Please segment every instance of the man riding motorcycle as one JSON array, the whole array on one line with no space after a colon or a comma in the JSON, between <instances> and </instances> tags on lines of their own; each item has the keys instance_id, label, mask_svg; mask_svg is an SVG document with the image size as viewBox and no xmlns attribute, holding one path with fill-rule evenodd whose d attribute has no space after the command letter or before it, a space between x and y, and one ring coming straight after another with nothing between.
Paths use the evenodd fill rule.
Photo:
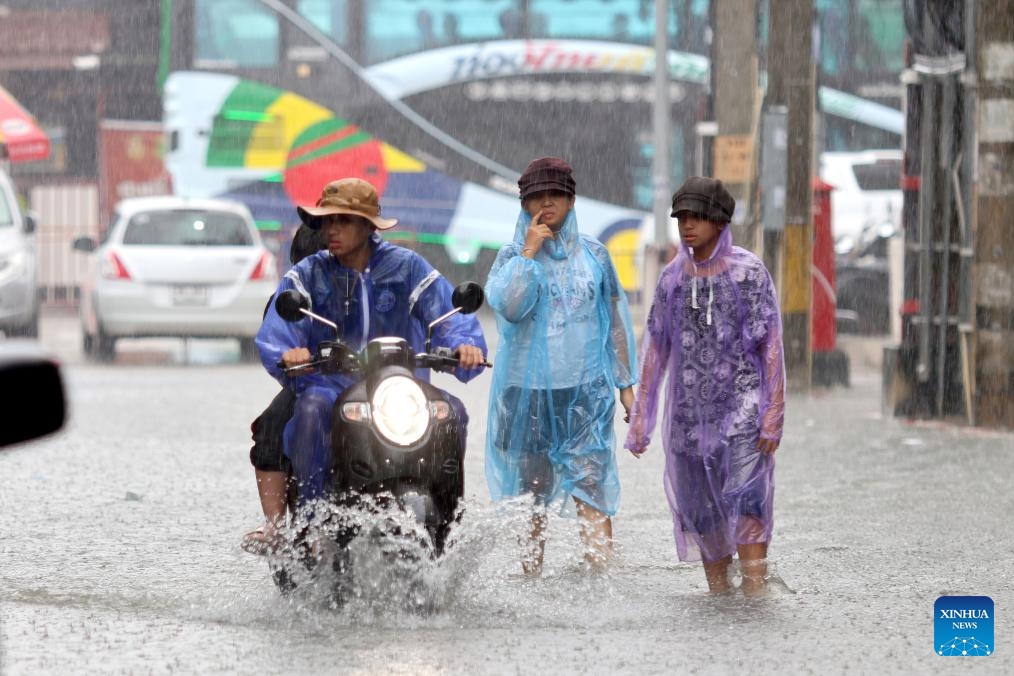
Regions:
<instances>
[{"instance_id":1,"label":"man riding motorcycle","mask_svg":"<svg viewBox=\"0 0 1014 676\"><path fill-rule=\"evenodd\" d=\"M337 323L341 339L356 351L376 336L404 337L415 352L423 351L429 324L452 310L452 285L417 252L385 242L376 231L392 228L398 221L381 218L378 194L371 184L355 177L328 182L315 206L296 207L301 219L308 227L319 230L327 250L311 255L290 269L282 279L275 295L292 288L308 299L312 311ZM306 318L293 323L283 320L272 305L267 312L256 339L262 362L269 373L296 394L295 412L283 431L283 449L292 466L292 477L298 484L301 504L323 496L329 463L332 410L339 395L355 381L353 375L282 370L311 362L311 347L335 337L332 329ZM432 338L433 347L450 348L460 361L455 376L464 383L481 373L487 349L481 329L474 316L457 314L438 325ZM258 530L267 549L277 541L276 531L284 517L284 492L279 491L278 505L263 505L267 522ZM462 435L468 419L461 401L448 395L462 423ZM428 371L419 370L419 377L428 381Z\"/></svg>"}]
</instances>

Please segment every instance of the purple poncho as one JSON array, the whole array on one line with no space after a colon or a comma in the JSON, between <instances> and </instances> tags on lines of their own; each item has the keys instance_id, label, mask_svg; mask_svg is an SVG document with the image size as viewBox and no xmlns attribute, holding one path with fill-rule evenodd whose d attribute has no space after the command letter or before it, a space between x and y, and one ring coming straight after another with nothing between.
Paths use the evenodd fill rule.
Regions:
<instances>
[{"instance_id":1,"label":"purple poncho","mask_svg":"<svg viewBox=\"0 0 1014 676\"><path fill-rule=\"evenodd\" d=\"M732 244L730 227L721 232L714 253L707 261L696 263L688 246L682 245L676 258L661 273L643 341L640 380L625 447L639 454L646 448L657 419L660 386L669 372L662 439L666 454L665 488L673 516L676 545L680 560L713 562L735 553L737 545L771 541L774 456L761 454L757 446L759 438L781 440L784 414L784 367L780 313L772 280L761 261L753 254Z\"/></svg>"}]
</instances>

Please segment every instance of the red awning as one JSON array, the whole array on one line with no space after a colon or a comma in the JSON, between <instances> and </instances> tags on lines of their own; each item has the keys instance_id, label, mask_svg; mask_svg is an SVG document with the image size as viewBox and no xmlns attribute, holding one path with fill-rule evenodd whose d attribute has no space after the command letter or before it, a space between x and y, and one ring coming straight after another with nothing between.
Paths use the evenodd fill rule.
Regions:
<instances>
[{"instance_id":1,"label":"red awning","mask_svg":"<svg viewBox=\"0 0 1014 676\"><path fill-rule=\"evenodd\" d=\"M32 117L6 90L0 87L0 145L5 145L10 162L17 162L48 159L50 152L49 138Z\"/></svg>"}]
</instances>

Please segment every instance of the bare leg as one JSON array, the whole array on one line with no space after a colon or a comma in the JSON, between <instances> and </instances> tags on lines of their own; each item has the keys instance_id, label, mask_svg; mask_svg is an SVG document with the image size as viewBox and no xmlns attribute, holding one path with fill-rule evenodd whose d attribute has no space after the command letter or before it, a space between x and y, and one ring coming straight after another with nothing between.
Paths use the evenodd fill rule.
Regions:
<instances>
[{"instance_id":1,"label":"bare leg","mask_svg":"<svg viewBox=\"0 0 1014 676\"><path fill-rule=\"evenodd\" d=\"M265 523L257 529L246 534L243 539L242 545L245 550L254 553L261 554L266 553L276 546L278 535L277 530L284 524L287 506L287 476L285 472L255 470L258 493L265 519Z\"/></svg>"},{"instance_id":2,"label":"bare leg","mask_svg":"<svg viewBox=\"0 0 1014 676\"><path fill-rule=\"evenodd\" d=\"M710 593L722 593L730 591L732 588L728 578L728 568L731 561L731 556L727 556L714 562L705 562L703 565Z\"/></svg>"},{"instance_id":3,"label":"bare leg","mask_svg":"<svg viewBox=\"0 0 1014 676\"><path fill-rule=\"evenodd\" d=\"M522 557L522 567L525 574L532 577L538 577L542 572L545 544L545 536L544 532L547 525L547 515L541 511L532 516L530 534L527 540L522 542L524 549Z\"/></svg>"},{"instance_id":4,"label":"bare leg","mask_svg":"<svg viewBox=\"0 0 1014 676\"><path fill-rule=\"evenodd\" d=\"M281 526L284 521L287 505L287 478L285 472L255 470L258 491L263 513L268 523L275 527Z\"/></svg>"},{"instance_id":5,"label":"bare leg","mask_svg":"<svg viewBox=\"0 0 1014 676\"><path fill-rule=\"evenodd\" d=\"M766 584L767 568L767 543L759 543L755 544L744 544L737 546L742 575L742 588L744 593L749 595L758 593L764 590Z\"/></svg>"},{"instance_id":6,"label":"bare leg","mask_svg":"<svg viewBox=\"0 0 1014 676\"><path fill-rule=\"evenodd\" d=\"M584 502L575 498L580 524L580 530L585 550L584 557L585 562L592 570L601 571L605 569L613 552L613 538L611 521L610 517Z\"/></svg>"}]
</instances>

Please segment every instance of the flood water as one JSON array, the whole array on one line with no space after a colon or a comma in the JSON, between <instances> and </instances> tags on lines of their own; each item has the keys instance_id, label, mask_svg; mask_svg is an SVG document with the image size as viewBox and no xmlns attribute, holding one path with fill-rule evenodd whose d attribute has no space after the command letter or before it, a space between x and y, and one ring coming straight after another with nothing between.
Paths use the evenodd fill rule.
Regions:
<instances>
[{"instance_id":1,"label":"flood water","mask_svg":"<svg viewBox=\"0 0 1014 676\"><path fill-rule=\"evenodd\" d=\"M114 367L97 367L70 356L64 364L72 410L67 429L55 436L0 453L0 670L5 674L123 673L400 674L553 673L1009 673L1014 670L1012 621L1014 551L1009 534L1014 435L934 424L910 424L880 415L879 372L853 372L853 388L790 398L776 473L775 533L770 552L776 580L764 597L709 596L701 568L677 562L661 481L663 457L657 440L642 460L620 455L623 501L614 525L617 553L608 573L594 576L583 570L576 521L559 516L551 519L544 575L536 580L520 575L518 539L529 513L518 505L490 505L482 465L483 406L472 403L465 514L446 557L415 571L431 613L411 610L392 566L367 552L357 595L341 611L329 607L326 585L305 587L285 598L273 587L266 562L239 549L240 536L258 522L259 508L249 462L249 423L278 388L258 367L211 357L149 364L126 353ZM986 595L995 601L995 654L985 658L947 658L934 655L933 604L940 595ZM467 386L439 381L468 402L485 402L488 378Z\"/></svg>"}]
</instances>

